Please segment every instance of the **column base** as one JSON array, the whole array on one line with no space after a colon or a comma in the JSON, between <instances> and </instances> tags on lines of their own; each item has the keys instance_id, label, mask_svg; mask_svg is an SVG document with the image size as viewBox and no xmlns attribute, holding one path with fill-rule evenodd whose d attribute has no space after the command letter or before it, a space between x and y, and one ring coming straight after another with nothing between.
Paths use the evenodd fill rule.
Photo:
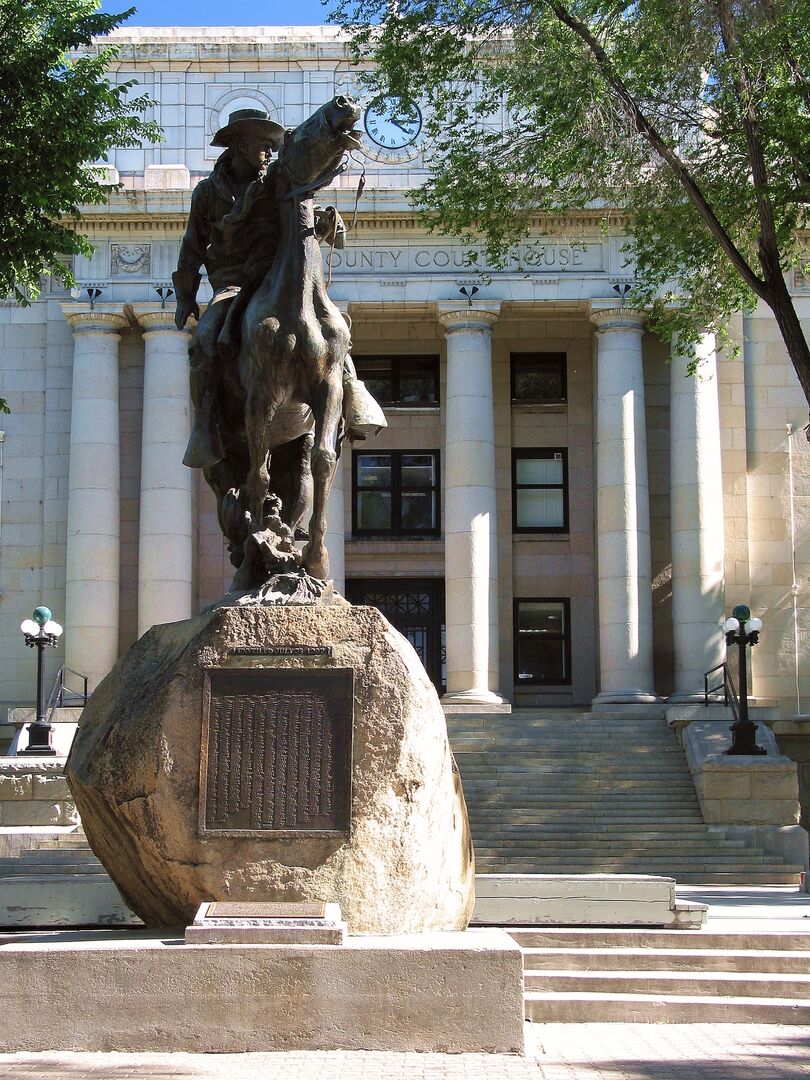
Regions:
<instances>
[{"instance_id":1,"label":"column base","mask_svg":"<svg viewBox=\"0 0 810 1080\"><path fill-rule=\"evenodd\" d=\"M507 711L511 711L511 705L507 700L498 694L488 690L475 689L445 693L440 700L443 706L505 706Z\"/></svg>"},{"instance_id":2,"label":"column base","mask_svg":"<svg viewBox=\"0 0 810 1080\"><path fill-rule=\"evenodd\" d=\"M621 704L656 704L661 702L662 698L648 691L635 688L631 689L622 689L600 692L592 701L593 706Z\"/></svg>"},{"instance_id":3,"label":"column base","mask_svg":"<svg viewBox=\"0 0 810 1080\"><path fill-rule=\"evenodd\" d=\"M702 691L697 691L690 693L676 693L669 696L666 700L668 704L704 704L705 696Z\"/></svg>"}]
</instances>

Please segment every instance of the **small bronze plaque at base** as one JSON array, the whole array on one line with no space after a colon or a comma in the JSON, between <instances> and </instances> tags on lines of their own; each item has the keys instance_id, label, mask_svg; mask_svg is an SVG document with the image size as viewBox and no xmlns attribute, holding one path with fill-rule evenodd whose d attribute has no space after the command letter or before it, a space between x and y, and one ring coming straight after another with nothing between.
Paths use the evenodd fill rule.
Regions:
<instances>
[{"instance_id":1,"label":"small bronze plaque at base","mask_svg":"<svg viewBox=\"0 0 810 1080\"><path fill-rule=\"evenodd\" d=\"M345 836L349 831L353 708L353 669L224 668L207 670L205 675L200 773L199 832L239 836Z\"/></svg>"},{"instance_id":2,"label":"small bronze plaque at base","mask_svg":"<svg viewBox=\"0 0 810 1080\"><path fill-rule=\"evenodd\" d=\"M288 903L246 903L206 902L200 905L192 925L186 927L185 940L186 944L234 944L339 945L345 942L347 929L338 904Z\"/></svg>"},{"instance_id":3,"label":"small bronze plaque at base","mask_svg":"<svg viewBox=\"0 0 810 1080\"><path fill-rule=\"evenodd\" d=\"M250 917L255 918L326 918L326 903L298 902L290 902L215 902L208 905L207 917L230 918Z\"/></svg>"}]
</instances>

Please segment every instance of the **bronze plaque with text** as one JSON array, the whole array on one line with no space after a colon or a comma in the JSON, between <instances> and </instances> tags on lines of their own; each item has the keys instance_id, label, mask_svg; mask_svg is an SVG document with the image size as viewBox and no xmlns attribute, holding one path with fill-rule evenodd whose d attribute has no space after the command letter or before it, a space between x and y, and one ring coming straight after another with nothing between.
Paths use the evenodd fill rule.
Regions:
<instances>
[{"instance_id":1,"label":"bronze plaque with text","mask_svg":"<svg viewBox=\"0 0 810 1080\"><path fill-rule=\"evenodd\" d=\"M353 669L208 669L205 680L200 785L200 832L240 835L341 835L348 832L351 776L351 743L353 708Z\"/></svg>"}]
</instances>

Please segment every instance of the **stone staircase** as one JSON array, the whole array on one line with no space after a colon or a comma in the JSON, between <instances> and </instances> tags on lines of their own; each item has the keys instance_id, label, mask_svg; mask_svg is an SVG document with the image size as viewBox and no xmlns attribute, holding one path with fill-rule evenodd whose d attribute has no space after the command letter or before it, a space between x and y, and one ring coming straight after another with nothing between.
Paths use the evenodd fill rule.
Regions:
<instances>
[{"instance_id":1,"label":"stone staircase","mask_svg":"<svg viewBox=\"0 0 810 1080\"><path fill-rule=\"evenodd\" d=\"M685 884L798 884L802 867L787 865L722 826L707 826L703 820L688 765L675 733L668 729L663 718L558 710L517 710L510 714L448 714L449 736L463 780L479 874L646 874L670 876Z\"/></svg>"},{"instance_id":2,"label":"stone staircase","mask_svg":"<svg viewBox=\"0 0 810 1080\"><path fill-rule=\"evenodd\" d=\"M82 832L39 839L15 856L0 859L0 927L117 926L140 925L139 921L124 905L114 885L101 864L91 850Z\"/></svg>"},{"instance_id":3,"label":"stone staircase","mask_svg":"<svg viewBox=\"0 0 810 1080\"><path fill-rule=\"evenodd\" d=\"M718 933L677 930L508 929L524 951L525 1018L538 1022L731 1023L810 1024L810 933L776 932Z\"/></svg>"}]
</instances>

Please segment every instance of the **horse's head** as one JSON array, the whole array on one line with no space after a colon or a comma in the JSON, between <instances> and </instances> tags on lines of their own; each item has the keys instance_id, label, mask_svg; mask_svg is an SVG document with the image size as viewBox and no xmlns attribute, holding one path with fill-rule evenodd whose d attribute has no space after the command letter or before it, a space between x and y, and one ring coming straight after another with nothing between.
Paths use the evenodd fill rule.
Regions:
<instances>
[{"instance_id":1,"label":"horse's head","mask_svg":"<svg viewBox=\"0 0 810 1080\"><path fill-rule=\"evenodd\" d=\"M352 100L344 96L337 96L322 106L292 132L288 132L279 154L279 163L288 173L292 186L298 187L312 182L314 189L330 181L343 156L348 150L360 148L362 135L355 126L361 115L361 110Z\"/></svg>"}]
</instances>

